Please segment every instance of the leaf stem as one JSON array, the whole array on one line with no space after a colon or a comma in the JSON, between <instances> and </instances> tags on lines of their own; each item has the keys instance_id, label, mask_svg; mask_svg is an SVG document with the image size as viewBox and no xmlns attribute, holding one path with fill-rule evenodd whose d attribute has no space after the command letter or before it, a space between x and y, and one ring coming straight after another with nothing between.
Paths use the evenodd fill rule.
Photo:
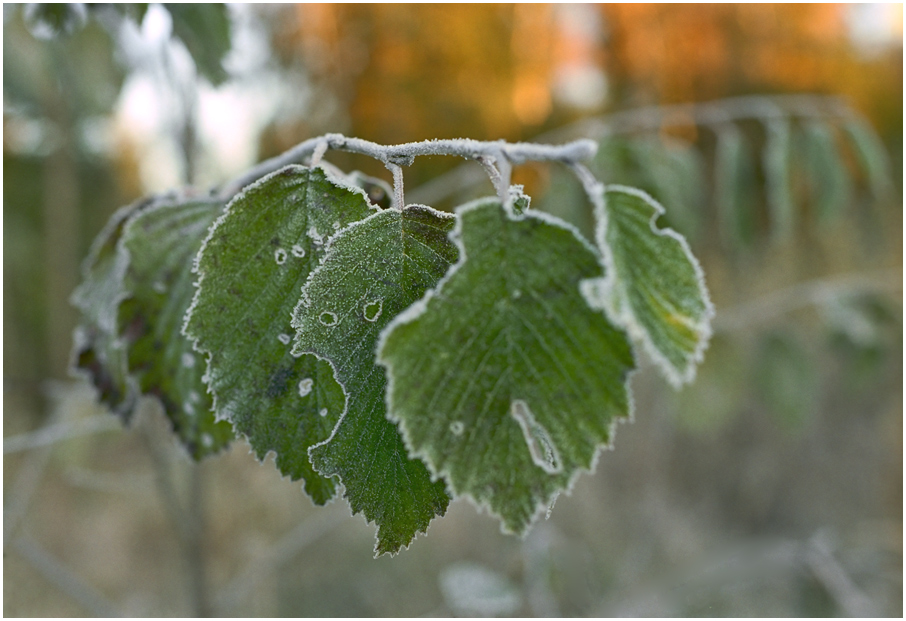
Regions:
<instances>
[{"instance_id":1,"label":"leaf stem","mask_svg":"<svg viewBox=\"0 0 906 621\"><path fill-rule=\"evenodd\" d=\"M399 211L403 210L405 206L403 177L402 168L397 164L389 162L385 162L385 166L390 170L393 175L393 190L394 194L393 201L393 208Z\"/></svg>"},{"instance_id":2,"label":"leaf stem","mask_svg":"<svg viewBox=\"0 0 906 621\"><path fill-rule=\"evenodd\" d=\"M583 188L591 203L596 208L600 207L603 210L604 185L597 179L587 167L580 163L576 162L572 162L567 165L582 184Z\"/></svg>"}]
</instances>

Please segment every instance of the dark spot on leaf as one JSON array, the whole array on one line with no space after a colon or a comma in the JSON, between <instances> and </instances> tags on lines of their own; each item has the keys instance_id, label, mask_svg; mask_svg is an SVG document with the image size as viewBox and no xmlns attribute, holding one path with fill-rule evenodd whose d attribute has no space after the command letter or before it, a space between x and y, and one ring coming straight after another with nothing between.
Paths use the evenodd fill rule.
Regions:
<instances>
[{"instance_id":1,"label":"dark spot on leaf","mask_svg":"<svg viewBox=\"0 0 906 621\"><path fill-rule=\"evenodd\" d=\"M289 382L294 375L293 366L279 368L269 379L268 386L265 393L267 398L275 398L285 393L287 389Z\"/></svg>"}]
</instances>

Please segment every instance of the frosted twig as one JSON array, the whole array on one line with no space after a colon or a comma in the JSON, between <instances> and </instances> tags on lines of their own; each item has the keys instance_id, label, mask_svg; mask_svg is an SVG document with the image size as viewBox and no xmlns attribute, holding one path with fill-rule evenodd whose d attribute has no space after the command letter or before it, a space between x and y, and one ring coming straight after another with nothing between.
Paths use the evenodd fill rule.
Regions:
<instances>
[{"instance_id":1,"label":"frosted twig","mask_svg":"<svg viewBox=\"0 0 906 621\"><path fill-rule=\"evenodd\" d=\"M591 172L586 166L577 162L569 163L569 167L581 183L592 205L604 208L601 204L603 200L604 186Z\"/></svg>"},{"instance_id":2,"label":"frosted twig","mask_svg":"<svg viewBox=\"0 0 906 621\"><path fill-rule=\"evenodd\" d=\"M743 96L705 102L643 107L617 112L601 117L581 121L567 128L556 131L557 135L574 132L586 136L600 137L661 129L668 126L685 125L712 126L747 119L773 119L793 117L816 118L851 118L854 112L840 97L807 95L786 95L782 96Z\"/></svg>"},{"instance_id":3,"label":"frosted twig","mask_svg":"<svg viewBox=\"0 0 906 621\"><path fill-rule=\"evenodd\" d=\"M278 572L284 564L292 559L310 544L317 541L328 532L341 523L335 512L328 511L304 520L278 541L258 559L251 561L243 571L218 592L215 602L217 613L226 616L235 615L236 607L272 572Z\"/></svg>"},{"instance_id":4,"label":"frosted twig","mask_svg":"<svg viewBox=\"0 0 906 621\"><path fill-rule=\"evenodd\" d=\"M231 196L250 183L289 164L304 162L313 156L325 143L327 149L340 150L366 155L376 159L387 165L410 166L417 156L440 155L458 156L475 161L483 156L490 156L516 165L531 161L558 161L567 163L590 159L597 151L597 145L593 140L582 139L561 145L551 145L527 143L508 143L504 141L479 141L468 139L433 140L386 146L358 138L351 138L338 134L327 134L303 142L282 154L259 164L225 186L224 195Z\"/></svg>"},{"instance_id":5,"label":"frosted twig","mask_svg":"<svg viewBox=\"0 0 906 621\"><path fill-rule=\"evenodd\" d=\"M666 127L695 125L707 127L715 131L727 124L749 119L767 120L792 117L812 119L852 119L860 116L839 97L810 95L773 95L769 96L743 96L706 102L644 107L615 112L604 116L581 120L573 124L539 135L534 139L540 142L561 142L579 136L599 139L610 136L656 131ZM443 199L453 193L475 185L483 180L468 169L456 168L412 191L421 201L433 203Z\"/></svg>"},{"instance_id":6,"label":"frosted twig","mask_svg":"<svg viewBox=\"0 0 906 621\"><path fill-rule=\"evenodd\" d=\"M97 617L115 617L120 616L114 606L110 603L97 591L82 580L74 573L46 551L36 542L28 536L18 536L10 546L35 569L59 589L74 599L83 606L90 616Z\"/></svg>"},{"instance_id":7,"label":"frosted twig","mask_svg":"<svg viewBox=\"0 0 906 621\"><path fill-rule=\"evenodd\" d=\"M828 593L835 601L845 616L858 618L875 617L877 613L871 598L857 586L833 555L822 533L818 533L806 544L804 552L805 562Z\"/></svg>"},{"instance_id":8,"label":"frosted twig","mask_svg":"<svg viewBox=\"0 0 906 621\"><path fill-rule=\"evenodd\" d=\"M397 164L389 162L385 162L386 167L390 170L393 176L393 190L394 194L393 207L398 210L402 210L405 206L403 176L401 167Z\"/></svg>"},{"instance_id":9,"label":"frosted twig","mask_svg":"<svg viewBox=\"0 0 906 621\"><path fill-rule=\"evenodd\" d=\"M3 439L3 451L4 455L46 446L75 437L123 428L121 422L108 414L102 414L74 422L63 422L43 427L33 432L21 434Z\"/></svg>"},{"instance_id":10,"label":"frosted twig","mask_svg":"<svg viewBox=\"0 0 906 621\"><path fill-rule=\"evenodd\" d=\"M815 304L820 305L837 298L854 295L902 290L902 271L894 268L890 269L826 278L822 278L790 286L773 292L760 298L723 310L719 310L712 325L715 332L728 332L768 321L774 318L800 308Z\"/></svg>"},{"instance_id":11,"label":"frosted twig","mask_svg":"<svg viewBox=\"0 0 906 621\"><path fill-rule=\"evenodd\" d=\"M495 164L495 158L491 156L483 156L477 157L477 161L481 164L492 183L501 201L505 201L508 184L504 182L500 171Z\"/></svg>"}]
</instances>

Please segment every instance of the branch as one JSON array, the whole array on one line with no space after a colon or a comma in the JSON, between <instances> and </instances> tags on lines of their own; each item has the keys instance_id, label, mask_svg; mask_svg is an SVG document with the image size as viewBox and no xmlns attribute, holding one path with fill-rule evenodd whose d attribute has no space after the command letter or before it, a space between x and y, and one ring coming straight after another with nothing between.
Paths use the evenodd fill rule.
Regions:
<instances>
[{"instance_id":1,"label":"branch","mask_svg":"<svg viewBox=\"0 0 906 621\"><path fill-rule=\"evenodd\" d=\"M409 166L417 156L440 155L458 156L471 160L493 159L501 169L510 164L520 164L530 161L559 161L567 164L591 158L597 152L597 145L593 140L581 139L562 145L549 145L526 143L508 143L504 141L491 141L485 142L468 139L434 140L386 146L365 140L346 137L340 134L327 134L303 142L279 156L261 163L226 185L223 195L231 196L247 185L268 174L291 164L304 162L314 156L321 149L346 151L373 157L386 165Z\"/></svg>"},{"instance_id":2,"label":"branch","mask_svg":"<svg viewBox=\"0 0 906 621\"><path fill-rule=\"evenodd\" d=\"M811 95L773 95L769 96L747 96L728 98L707 102L652 106L619 111L599 117L583 120L537 136L536 140L543 142L561 142L579 136L600 139L611 136L656 131L666 127L695 125L707 127L716 132L730 124L749 119L768 120L783 118L832 119L851 120L860 116L839 97ZM415 189L412 194L421 202L432 204L464 188L477 184L482 178L469 169L456 168Z\"/></svg>"},{"instance_id":3,"label":"branch","mask_svg":"<svg viewBox=\"0 0 906 621\"><path fill-rule=\"evenodd\" d=\"M762 323L800 308L812 305L820 305L837 298L855 295L890 292L902 290L902 271L895 268L819 279L793 285L748 302L723 310L719 310L712 324L715 332L728 332L745 328Z\"/></svg>"},{"instance_id":4,"label":"branch","mask_svg":"<svg viewBox=\"0 0 906 621\"><path fill-rule=\"evenodd\" d=\"M62 441L79 436L121 429L122 425L117 419L107 414L102 414L74 422L62 422L46 426L34 431L21 434L3 439L3 455L19 452L53 444Z\"/></svg>"},{"instance_id":5,"label":"branch","mask_svg":"<svg viewBox=\"0 0 906 621\"><path fill-rule=\"evenodd\" d=\"M115 606L104 598L104 596L45 550L40 545L27 535L21 535L12 541L11 547L47 580L61 591L71 597L88 611L93 617L114 617L121 616Z\"/></svg>"}]
</instances>

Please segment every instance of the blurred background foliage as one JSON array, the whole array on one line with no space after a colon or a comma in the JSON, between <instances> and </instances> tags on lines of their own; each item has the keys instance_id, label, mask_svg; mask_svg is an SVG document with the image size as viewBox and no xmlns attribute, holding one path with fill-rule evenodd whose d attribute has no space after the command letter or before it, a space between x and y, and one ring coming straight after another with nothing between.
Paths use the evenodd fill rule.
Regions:
<instances>
[{"instance_id":1,"label":"blurred background foliage","mask_svg":"<svg viewBox=\"0 0 906 621\"><path fill-rule=\"evenodd\" d=\"M127 614L322 615L902 615L902 73L902 5L80 5L3 5L4 155L4 614L19 616ZM221 184L256 162L324 132L340 132L387 144L448 137L557 141L588 135L602 144L593 168L606 182L642 186L666 204L666 221L688 236L702 262L717 310L714 339L694 384L675 393L645 365L635 378L636 421L620 428L615 446L525 541L500 535L494 521L460 502L409 550L394 558L371 559L372 531L339 502L317 511L297 488L251 458L243 443L195 468L169 439L152 404L127 433L94 405L90 389L66 375L75 315L68 301L91 241L117 206L175 186ZM406 172L407 198L445 208L492 189L479 169L448 158L423 158ZM590 213L576 185L553 166L529 165L515 171L538 207L565 217L590 234ZM380 164L352 154L330 153L332 163L389 179Z\"/></svg>"}]
</instances>

